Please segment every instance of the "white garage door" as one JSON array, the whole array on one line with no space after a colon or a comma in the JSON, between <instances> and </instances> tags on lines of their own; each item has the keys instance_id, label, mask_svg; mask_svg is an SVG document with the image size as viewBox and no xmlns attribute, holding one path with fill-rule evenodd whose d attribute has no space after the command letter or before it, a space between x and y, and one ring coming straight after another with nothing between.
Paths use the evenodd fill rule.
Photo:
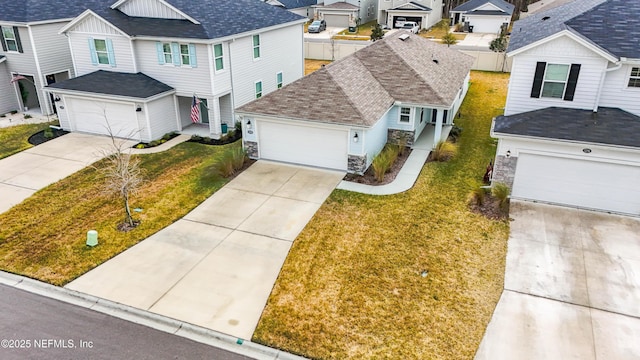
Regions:
<instances>
[{"instance_id":1,"label":"white garage door","mask_svg":"<svg viewBox=\"0 0 640 360\"><path fill-rule=\"evenodd\" d=\"M326 14L324 15L324 19L326 22L327 26L336 27L341 27L345 28L349 26L349 16L347 15L332 15Z\"/></svg>"},{"instance_id":2,"label":"white garage door","mask_svg":"<svg viewBox=\"0 0 640 360\"><path fill-rule=\"evenodd\" d=\"M138 128L137 118L134 104L116 103L81 99L67 98L66 103L71 124L72 129L79 132L109 135L108 127L115 137L139 139L140 135Z\"/></svg>"},{"instance_id":3,"label":"white garage door","mask_svg":"<svg viewBox=\"0 0 640 360\"><path fill-rule=\"evenodd\" d=\"M347 170L347 156L348 134L346 130L338 130L259 121L258 123L259 147L260 157L265 159L342 170Z\"/></svg>"},{"instance_id":4,"label":"white garage door","mask_svg":"<svg viewBox=\"0 0 640 360\"><path fill-rule=\"evenodd\" d=\"M640 215L640 167L602 162L562 158L529 154L519 154L512 194L513 197L608 211L630 214Z\"/></svg>"},{"instance_id":5,"label":"white garage door","mask_svg":"<svg viewBox=\"0 0 640 360\"><path fill-rule=\"evenodd\" d=\"M496 34L500 31L500 27L502 24L501 18L495 19L484 17L472 16L468 16L467 21L474 27L473 30L474 33L491 33Z\"/></svg>"}]
</instances>

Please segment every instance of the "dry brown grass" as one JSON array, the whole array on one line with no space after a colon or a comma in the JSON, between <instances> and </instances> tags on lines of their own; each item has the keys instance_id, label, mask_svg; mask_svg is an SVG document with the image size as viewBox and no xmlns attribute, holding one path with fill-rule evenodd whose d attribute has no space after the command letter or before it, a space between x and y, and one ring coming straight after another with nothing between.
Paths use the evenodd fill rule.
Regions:
<instances>
[{"instance_id":1,"label":"dry brown grass","mask_svg":"<svg viewBox=\"0 0 640 360\"><path fill-rule=\"evenodd\" d=\"M413 189L393 196L371 196L336 190L329 198L293 244L252 340L312 358L327 359L470 359L474 355L502 291L508 229L508 222L490 220L467 209L467 197L472 181L482 179L486 165L496 150L489 136L490 121L504 105L508 75L473 72L473 84L462 108L462 117L455 122L465 129L458 142L460 148L457 156L448 163L427 163ZM429 271L426 277L420 275L423 270Z\"/></svg>"},{"instance_id":2,"label":"dry brown grass","mask_svg":"<svg viewBox=\"0 0 640 360\"><path fill-rule=\"evenodd\" d=\"M0 128L0 159L30 148L32 146L28 141L29 137L34 134L49 127L51 125L57 124L57 122L50 122L48 123L42 123L18 125L4 128Z\"/></svg>"},{"instance_id":3,"label":"dry brown grass","mask_svg":"<svg viewBox=\"0 0 640 360\"><path fill-rule=\"evenodd\" d=\"M305 59L305 75L311 74L312 73L318 70L324 65L331 63L331 61L327 60L321 60Z\"/></svg>"}]
</instances>

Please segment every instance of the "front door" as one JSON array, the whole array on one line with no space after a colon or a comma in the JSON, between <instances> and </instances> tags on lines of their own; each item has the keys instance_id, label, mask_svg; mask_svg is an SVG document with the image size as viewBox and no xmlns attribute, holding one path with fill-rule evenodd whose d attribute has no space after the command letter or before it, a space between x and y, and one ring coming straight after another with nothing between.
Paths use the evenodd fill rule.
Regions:
<instances>
[{"instance_id":1,"label":"front door","mask_svg":"<svg viewBox=\"0 0 640 360\"><path fill-rule=\"evenodd\" d=\"M210 123L209 122L209 118L208 107L207 99L199 99L201 100L200 105L200 117L201 123L206 124Z\"/></svg>"}]
</instances>

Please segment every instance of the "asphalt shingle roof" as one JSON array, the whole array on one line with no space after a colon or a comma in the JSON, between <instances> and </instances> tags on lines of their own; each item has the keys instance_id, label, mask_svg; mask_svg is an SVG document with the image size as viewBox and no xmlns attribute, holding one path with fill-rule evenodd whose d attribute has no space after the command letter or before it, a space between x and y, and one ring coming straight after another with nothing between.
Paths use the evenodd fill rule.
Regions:
<instances>
[{"instance_id":1,"label":"asphalt shingle roof","mask_svg":"<svg viewBox=\"0 0 640 360\"><path fill-rule=\"evenodd\" d=\"M396 10L415 11L431 11L432 9L424 5L413 2L409 2L409 3L398 6L392 9L392 10ZM410 4L417 8L410 8L405 5Z\"/></svg>"},{"instance_id":2,"label":"asphalt shingle roof","mask_svg":"<svg viewBox=\"0 0 640 360\"><path fill-rule=\"evenodd\" d=\"M173 88L142 73L130 73L112 72L103 70L99 70L94 72L74 78L51 84L46 88L86 92L89 93L120 96L144 99L172 90Z\"/></svg>"},{"instance_id":3,"label":"asphalt shingle roof","mask_svg":"<svg viewBox=\"0 0 640 360\"><path fill-rule=\"evenodd\" d=\"M510 15L513 13L515 6L503 0L470 0L456 7L451 11L458 12L466 12L471 11L487 3L491 3L500 9L504 12Z\"/></svg>"},{"instance_id":4,"label":"asphalt shingle roof","mask_svg":"<svg viewBox=\"0 0 640 360\"><path fill-rule=\"evenodd\" d=\"M462 86L473 62L472 57L404 31L387 37L343 59L328 65L321 69L278 90L239 108L240 112L319 122L353 125L370 126L376 123L396 101L416 105L449 107L453 103L458 92ZM404 33L410 36L406 41L399 40L399 35Z\"/></svg>"},{"instance_id":5,"label":"asphalt shingle roof","mask_svg":"<svg viewBox=\"0 0 640 360\"><path fill-rule=\"evenodd\" d=\"M118 10L109 8L116 0L67 0L62 4L58 2L39 0L0 0L0 21L27 22L74 18L86 10L90 9L126 33L131 36L159 36L177 38L188 38L211 39L224 37L306 19L287 10L255 0L164 0L186 14L200 22L200 24L194 24L187 20L157 19L138 17L130 17Z\"/></svg>"},{"instance_id":6,"label":"asphalt shingle roof","mask_svg":"<svg viewBox=\"0 0 640 360\"><path fill-rule=\"evenodd\" d=\"M590 110L551 107L542 109L508 116L498 116L494 121L494 133L534 137L548 139L554 139L602 144L635 147L640 148L640 117L616 108L599 107L597 114Z\"/></svg>"},{"instance_id":7,"label":"asphalt shingle roof","mask_svg":"<svg viewBox=\"0 0 640 360\"><path fill-rule=\"evenodd\" d=\"M286 9L292 9L306 7L312 6L317 4L317 0L278 0L278 2L282 4Z\"/></svg>"},{"instance_id":8,"label":"asphalt shingle roof","mask_svg":"<svg viewBox=\"0 0 640 360\"><path fill-rule=\"evenodd\" d=\"M348 10L359 9L359 7L355 5L349 3L343 2L337 2L332 4L323 6L322 8L325 9L341 9Z\"/></svg>"}]
</instances>

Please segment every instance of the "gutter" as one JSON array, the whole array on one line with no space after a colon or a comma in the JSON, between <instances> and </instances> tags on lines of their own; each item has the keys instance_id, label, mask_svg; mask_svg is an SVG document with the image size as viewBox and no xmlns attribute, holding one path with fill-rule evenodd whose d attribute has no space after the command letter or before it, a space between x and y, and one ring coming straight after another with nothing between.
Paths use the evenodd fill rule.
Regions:
<instances>
[{"instance_id":1,"label":"gutter","mask_svg":"<svg viewBox=\"0 0 640 360\"><path fill-rule=\"evenodd\" d=\"M606 67L604 72L602 72L599 85L594 104L593 111L595 113L597 113L599 106L599 104L605 79L607 73L620 69L622 66L622 61L618 61L615 65L615 66L610 68Z\"/></svg>"},{"instance_id":2,"label":"gutter","mask_svg":"<svg viewBox=\"0 0 640 360\"><path fill-rule=\"evenodd\" d=\"M599 147L619 149L626 150L636 151L640 151L640 147L636 147L621 145L610 144L600 143L596 143L588 141L568 140L564 139L548 138L538 137L523 135L516 135L507 133L497 132L493 131L493 123L492 128L490 133L491 137L500 139L503 138L522 139L538 141L547 142L564 143L579 144L590 145Z\"/></svg>"}]
</instances>

